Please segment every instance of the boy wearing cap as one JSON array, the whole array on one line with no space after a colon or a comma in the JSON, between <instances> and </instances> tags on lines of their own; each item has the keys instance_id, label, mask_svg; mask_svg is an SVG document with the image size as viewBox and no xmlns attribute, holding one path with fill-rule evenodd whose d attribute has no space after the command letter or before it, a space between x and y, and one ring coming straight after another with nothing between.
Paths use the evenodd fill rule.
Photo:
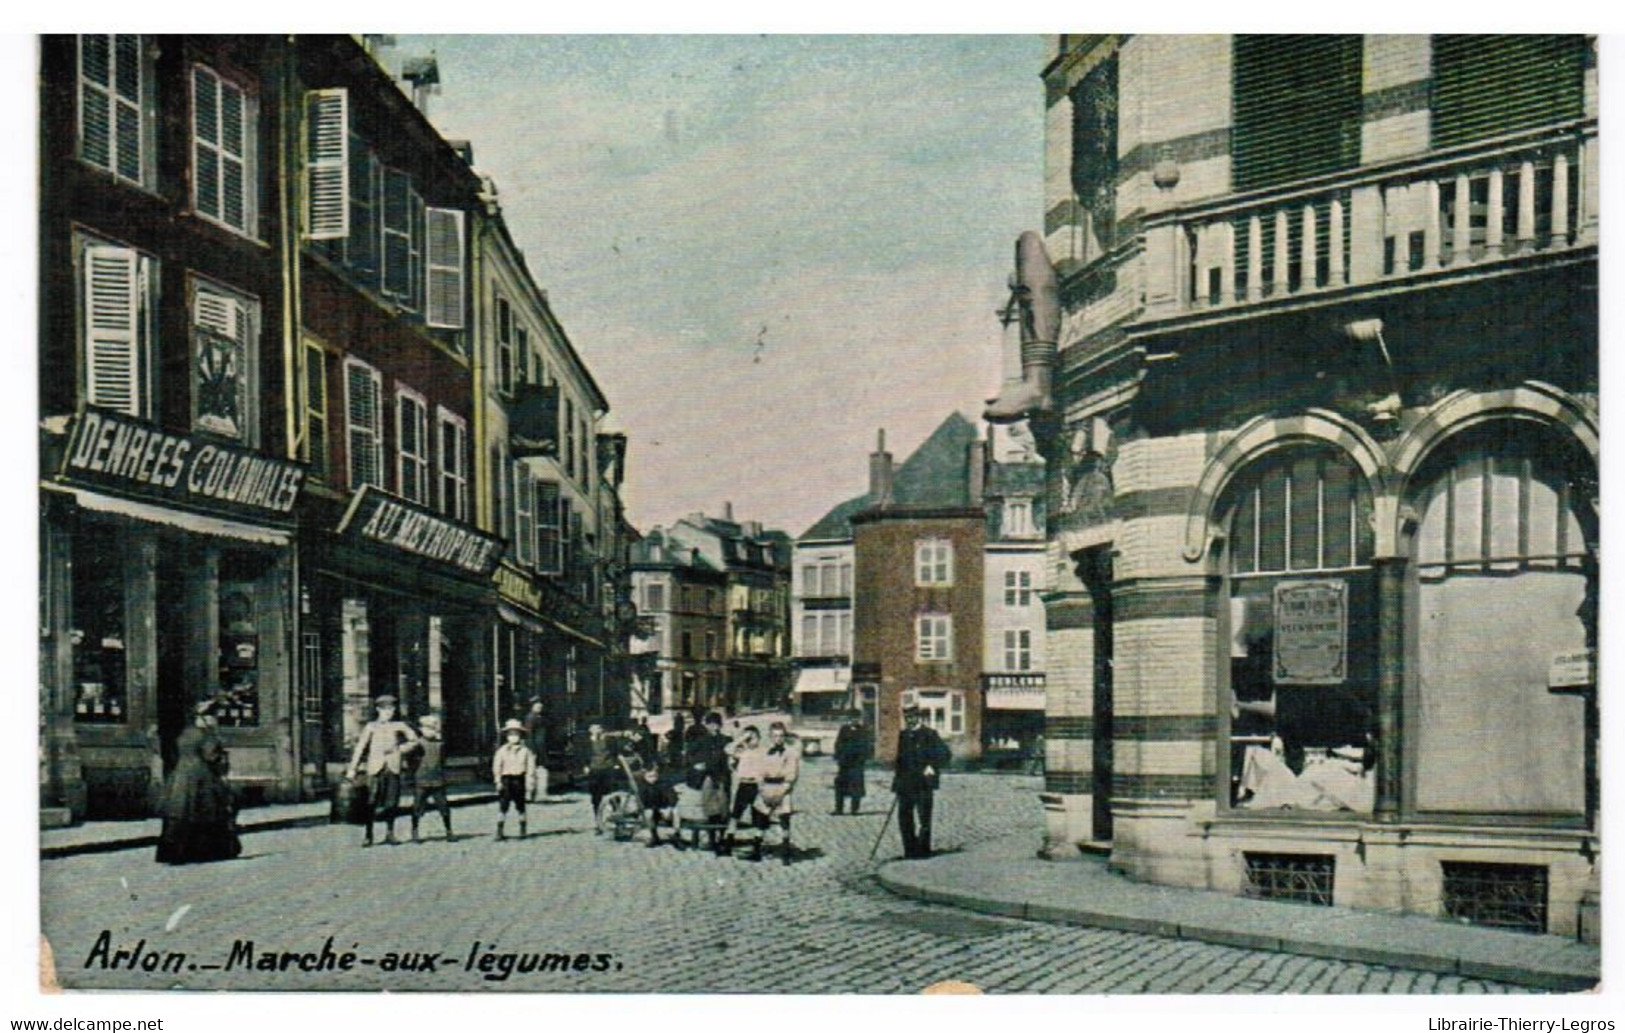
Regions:
<instances>
[{"instance_id":1,"label":"boy wearing cap","mask_svg":"<svg viewBox=\"0 0 1625 1033\"><path fill-rule=\"evenodd\" d=\"M371 789L371 807L363 847L373 846L373 824L381 820L386 823L386 845L396 845L393 829L400 796L403 748L417 741L418 735L404 722L396 719L396 698L390 695L381 695L374 700L377 716L363 728L347 770L347 778L354 780L364 758Z\"/></svg>"},{"instance_id":2,"label":"boy wearing cap","mask_svg":"<svg viewBox=\"0 0 1625 1033\"><path fill-rule=\"evenodd\" d=\"M505 839L505 822L510 802L515 808L519 817L519 839L526 837L526 788L536 772L535 756L523 740L525 732L524 724L516 719L509 719L501 729L505 740L495 751L492 764L493 779L498 790L499 818L496 834L497 841Z\"/></svg>"},{"instance_id":3,"label":"boy wearing cap","mask_svg":"<svg viewBox=\"0 0 1625 1033\"><path fill-rule=\"evenodd\" d=\"M443 823L447 842L454 842L444 766L444 751L439 718L431 713L420 720L420 739L408 749L408 763L411 767L414 783L414 797L411 818L411 838L413 843L419 843L419 827L421 819L431 801L435 804Z\"/></svg>"}]
</instances>

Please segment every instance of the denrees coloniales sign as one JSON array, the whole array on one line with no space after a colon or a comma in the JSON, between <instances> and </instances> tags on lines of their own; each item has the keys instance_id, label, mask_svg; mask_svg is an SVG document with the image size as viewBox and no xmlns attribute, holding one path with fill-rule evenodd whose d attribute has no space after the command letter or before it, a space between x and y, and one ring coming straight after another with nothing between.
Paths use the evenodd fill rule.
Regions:
<instances>
[{"instance_id":1,"label":"denrees coloniales sign","mask_svg":"<svg viewBox=\"0 0 1625 1033\"><path fill-rule=\"evenodd\" d=\"M335 533L385 544L428 559L448 564L489 579L500 558L503 544L499 540L417 505L368 485L355 494Z\"/></svg>"},{"instance_id":2,"label":"denrees coloniales sign","mask_svg":"<svg viewBox=\"0 0 1625 1033\"><path fill-rule=\"evenodd\" d=\"M176 434L110 412L84 411L76 417L60 473L69 480L159 501L208 510L224 510L261 517L290 515L306 475L300 465L200 436Z\"/></svg>"}]
</instances>

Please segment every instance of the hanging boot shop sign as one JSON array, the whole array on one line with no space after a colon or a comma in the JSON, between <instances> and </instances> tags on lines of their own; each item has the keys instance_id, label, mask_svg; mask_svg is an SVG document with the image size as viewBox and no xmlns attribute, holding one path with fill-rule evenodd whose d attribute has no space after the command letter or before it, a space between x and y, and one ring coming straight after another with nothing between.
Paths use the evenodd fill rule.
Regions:
<instances>
[{"instance_id":1,"label":"hanging boot shop sign","mask_svg":"<svg viewBox=\"0 0 1625 1033\"><path fill-rule=\"evenodd\" d=\"M201 436L169 433L148 424L108 412L84 411L75 418L61 470L64 479L126 495L189 508L257 517L289 517L305 478L303 466Z\"/></svg>"},{"instance_id":2,"label":"hanging boot shop sign","mask_svg":"<svg viewBox=\"0 0 1625 1033\"><path fill-rule=\"evenodd\" d=\"M1274 587L1274 662L1273 679L1276 684L1316 685L1341 685L1347 677L1347 585L1343 581L1284 581Z\"/></svg>"}]
</instances>

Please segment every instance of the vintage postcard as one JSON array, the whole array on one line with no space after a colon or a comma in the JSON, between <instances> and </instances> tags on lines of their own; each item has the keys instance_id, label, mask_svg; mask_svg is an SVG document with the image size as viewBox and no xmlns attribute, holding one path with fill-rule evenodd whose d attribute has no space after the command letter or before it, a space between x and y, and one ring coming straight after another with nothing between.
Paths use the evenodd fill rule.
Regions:
<instances>
[{"instance_id":1,"label":"vintage postcard","mask_svg":"<svg viewBox=\"0 0 1625 1033\"><path fill-rule=\"evenodd\" d=\"M53 35L38 37L38 859L42 985L56 990L859 994L1577 994L1600 982L1598 48L1595 35L1098 35ZM1590 995L1572 997L1570 1030L1613 1029Z\"/></svg>"}]
</instances>

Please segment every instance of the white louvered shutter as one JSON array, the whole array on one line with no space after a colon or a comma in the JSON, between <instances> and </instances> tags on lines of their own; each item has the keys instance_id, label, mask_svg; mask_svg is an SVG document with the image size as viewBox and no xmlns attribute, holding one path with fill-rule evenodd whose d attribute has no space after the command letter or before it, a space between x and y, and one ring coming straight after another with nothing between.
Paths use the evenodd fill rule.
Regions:
<instances>
[{"instance_id":1,"label":"white louvered shutter","mask_svg":"<svg viewBox=\"0 0 1625 1033\"><path fill-rule=\"evenodd\" d=\"M427 291L426 320L430 327L460 329L464 324L463 301L464 264L463 251L463 212L453 209L429 208L427 212Z\"/></svg>"},{"instance_id":2,"label":"white louvered shutter","mask_svg":"<svg viewBox=\"0 0 1625 1033\"><path fill-rule=\"evenodd\" d=\"M200 428L232 437L242 438L248 403L246 383L248 361L247 348L249 312L241 300L200 286L195 292L193 321L195 330L194 357L194 402L197 424Z\"/></svg>"},{"instance_id":3,"label":"white louvered shutter","mask_svg":"<svg viewBox=\"0 0 1625 1033\"><path fill-rule=\"evenodd\" d=\"M90 404L123 412L133 416L142 416L142 335L141 330L143 281L140 256L129 248L94 245L84 249L86 401Z\"/></svg>"},{"instance_id":4,"label":"white louvered shutter","mask_svg":"<svg viewBox=\"0 0 1625 1033\"><path fill-rule=\"evenodd\" d=\"M344 239L349 235L349 207L348 114L347 89L314 90L307 94L307 110L309 122L308 157L307 238L315 240Z\"/></svg>"},{"instance_id":5,"label":"white louvered shutter","mask_svg":"<svg viewBox=\"0 0 1625 1033\"><path fill-rule=\"evenodd\" d=\"M515 471L516 525L515 534L516 558L521 565L529 566L535 563L535 540L536 534L534 477L524 463L517 463Z\"/></svg>"},{"instance_id":6,"label":"white louvered shutter","mask_svg":"<svg viewBox=\"0 0 1625 1033\"><path fill-rule=\"evenodd\" d=\"M349 454L349 483L353 490L368 484L381 487L381 386L378 373L364 364L351 362L346 367L346 390L347 442Z\"/></svg>"}]
</instances>

